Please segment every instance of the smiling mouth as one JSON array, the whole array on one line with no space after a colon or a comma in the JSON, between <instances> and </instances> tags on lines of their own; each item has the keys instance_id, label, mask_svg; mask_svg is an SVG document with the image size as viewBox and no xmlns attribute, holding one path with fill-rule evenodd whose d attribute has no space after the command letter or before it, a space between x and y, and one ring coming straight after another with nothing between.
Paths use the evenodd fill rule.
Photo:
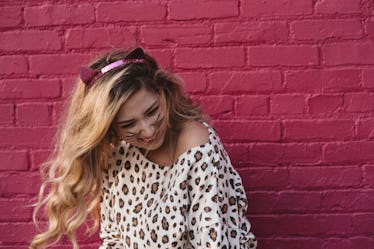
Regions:
<instances>
[{"instance_id":1,"label":"smiling mouth","mask_svg":"<svg viewBox=\"0 0 374 249\"><path fill-rule=\"evenodd\" d=\"M147 144L152 142L155 141L156 137L157 139L158 133L156 133L155 136L154 136L150 139L141 139L141 141Z\"/></svg>"}]
</instances>

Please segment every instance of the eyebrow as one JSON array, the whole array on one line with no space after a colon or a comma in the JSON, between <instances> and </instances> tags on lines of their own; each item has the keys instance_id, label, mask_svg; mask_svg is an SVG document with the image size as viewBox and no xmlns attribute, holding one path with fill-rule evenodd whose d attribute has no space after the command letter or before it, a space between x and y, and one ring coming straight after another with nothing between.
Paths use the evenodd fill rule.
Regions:
<instances>
[{"instance_id":1,"label":"eyebrow","mask_svg":"<svg viewBox=\"0 0 374 249\"><path fill-rule=\"evenodd\" d=\"M147 108L147 110L143 113L145 114L149 113L158 103L157 99L152 105L151 103L151 106ZM125 124L130 123L136 120L132 119L131 119L129 120L118 121L117 124Z\"/></svg>"}]
</instances>

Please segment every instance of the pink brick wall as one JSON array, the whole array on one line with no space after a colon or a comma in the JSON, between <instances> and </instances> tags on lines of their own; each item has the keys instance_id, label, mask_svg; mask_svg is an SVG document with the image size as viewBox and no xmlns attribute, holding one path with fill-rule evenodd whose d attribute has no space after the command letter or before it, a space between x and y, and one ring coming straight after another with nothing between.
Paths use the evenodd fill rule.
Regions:
<instances>
[{"instance_id":1,"label":"pink brick wall","mask_svg":"<svg viewBox=\"0 0 374 249\"><path fill-rule=\"evenodd\" d=\"M157 58L162 66L179 74L186 80L186 88L211 116L225 143L234 164L242 176L249 200L248 214L262 249L307 249L311 248L334 249L338 248L365 249L374 248L374 7L373 0L170 0L156 1L60 0L1 1L0 8L0 249L24 249L35 231L31 221L31 209L23 207L37 194L39 181L37 168L51 150L50 139L54 134L62 104L75 79L79 66L88 62L93 55L114 47L140 45ZM87 238L81 237L82 249L97 248L97 236ZM64 240L58 248L72 248Z\"/></svg>"}]
</instances>

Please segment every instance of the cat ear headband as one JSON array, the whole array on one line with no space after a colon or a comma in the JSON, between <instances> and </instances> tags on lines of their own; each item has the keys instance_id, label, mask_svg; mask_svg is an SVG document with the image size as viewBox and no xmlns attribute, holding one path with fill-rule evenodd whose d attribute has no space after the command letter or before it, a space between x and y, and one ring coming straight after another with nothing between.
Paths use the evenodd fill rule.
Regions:
<instances>
[{"instance_id":1,"label":"cat ear headband","mask_svg":"<svg viewBox=\"0 0 374 249\"><path fill-rule=\"evenodd\" d=\"M88 88L92 86L96 81L106 73L118 67L128 65L134 63L148 64L148 63L144 58L144 53L142 49L141 48L137 48L133 50L125 57L126 58L114 62L104 67L99 70L95 70L87 67L81 67L80 70L80 76L81 80L85 83Z\"/></svg>"}]
</instances>

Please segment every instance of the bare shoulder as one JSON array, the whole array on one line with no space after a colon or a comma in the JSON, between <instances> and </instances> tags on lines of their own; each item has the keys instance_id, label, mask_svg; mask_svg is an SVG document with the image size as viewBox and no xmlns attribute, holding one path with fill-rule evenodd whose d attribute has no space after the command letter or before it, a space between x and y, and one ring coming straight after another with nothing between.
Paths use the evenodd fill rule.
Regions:
<instances>
[{"instance_id":1,"label":"bare shoulder","mask_svg":"<svg viewBox=\"0 0 374 249\"><path fill-rule=\"evenodd\" d=\"M186 123L184 127L179 135L177 144L176 153L178 155L179 155L193 147L205 144L209 141L209 131L207 127L203 124L198 121L191 121L187 123Z\"/></svg>"}]
</instances>

